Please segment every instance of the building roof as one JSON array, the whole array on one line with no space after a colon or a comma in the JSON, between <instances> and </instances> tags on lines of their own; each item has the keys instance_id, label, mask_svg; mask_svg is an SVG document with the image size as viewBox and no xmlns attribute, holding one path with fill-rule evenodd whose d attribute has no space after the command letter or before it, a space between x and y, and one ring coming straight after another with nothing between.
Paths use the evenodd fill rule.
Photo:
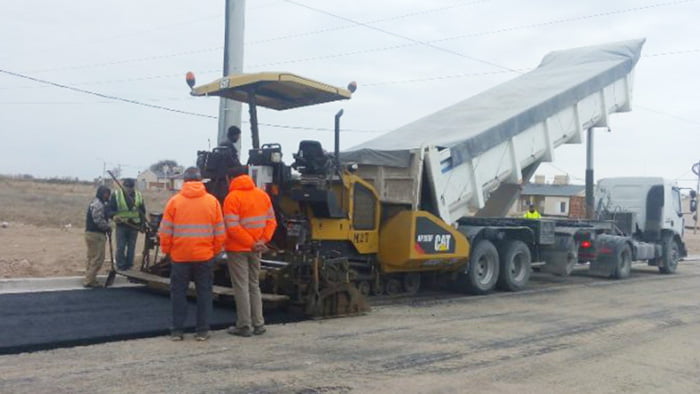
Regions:
<instances>
[{"instance_id":1,"label":"building roof","mask_svg":"<svg viewBox=\"0 0 700 394\"><path fill-rule=\"evenodd\" d=\"M528 184L523 185L521 195L557 196L573 196L582 195L585 190L585 185L566 185L542 184L526 183Z\"/></svg>"}]
</instances>

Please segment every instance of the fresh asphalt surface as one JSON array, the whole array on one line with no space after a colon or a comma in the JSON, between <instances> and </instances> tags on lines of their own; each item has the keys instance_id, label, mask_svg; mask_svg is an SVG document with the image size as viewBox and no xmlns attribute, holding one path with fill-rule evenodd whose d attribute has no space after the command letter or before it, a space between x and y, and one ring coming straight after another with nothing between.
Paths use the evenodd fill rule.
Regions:
<instances>
[{"instance_id":1,"label":"fresh asphalt surface","mask_svg":"<svg viewBox=\"0 0 700 394\"><path fill-rule=\"evenodd\" d=\"M11 354L23 352L49 349L163 335L169 333L171 314L169 296L142 288L99 288L97 289L9 294L0 295L0 354ZM232 305L214 305L211 321L212 329L221 329L232 325L235 320L235 312ZM187 330L193 331L195 323L195 302L191 300L186 323ZM281 319L278 315L267 313L266 318L272 323Z\"/></svg>"},{"instance_id":2,"label":"fresh asphalt surface","mask_svg":"<svg viewBox=\"0 0 700 394\"><path fill-rule=\"evenodd\" d=\"M0 295L0 354L8 354L49 349L165 335L169 332L171 313L169 296L143 288L99 288L99 289L9 294ZM576 270L571 277L564 278L541 273L533 273L530 283L524 293L550 291L558 288L600 282L604 284L612 280L588 276L585 270ZM400 303L409 304L424 301L466 297L465 295L435 291L426 291L416 296L391 298L381 297L373 300L372 305ZM235 320L235 311L232 305L215 304L211 320L212 329L221 329L232 325ZM266 311L265 315L268 325L299 320L279 311ZM186 326L189 331L193 331L195 320L195 303L191 300ZM631 279L657 274L655 270L632 270ZM696 255L688 259L697 259Z\"/></svg>"}]
</instances>

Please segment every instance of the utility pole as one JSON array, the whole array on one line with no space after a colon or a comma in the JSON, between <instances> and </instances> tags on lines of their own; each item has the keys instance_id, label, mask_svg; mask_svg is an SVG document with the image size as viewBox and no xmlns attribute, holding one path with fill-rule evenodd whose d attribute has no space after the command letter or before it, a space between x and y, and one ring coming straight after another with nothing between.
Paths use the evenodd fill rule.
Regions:
<instances>
[{"instance_id":1,"label":"utility pole","mask_svg":"<svg viewBox=\"0 0 700 394\"><path fill-rule=\"evenodd\" d=\"M243 65L244 24L245 20L245 0L226 0L225 21L225 36L224 49L223 76L239 73L242 73ZM226 140L228 128L233 125L241 127L241 103L236 101L231 100L221 97L220 102L218 140L219 145ZM237 144L238 153L241 151L240 139Z\"/></svg>"},{"instance_id":2,"label":"utility pole","mask_svg":"<svg viewBox=\"0 0 700 394\"><path fill-rule=\"evenodd\" d=\"M692 171L697 177L698 178L696 186L696 196L700 196L700 161L692 165ZM698 224L698 214L697 210L693 213L694 225L694 229L693 234L697 234Z\"/></svg>"}]
</instances>

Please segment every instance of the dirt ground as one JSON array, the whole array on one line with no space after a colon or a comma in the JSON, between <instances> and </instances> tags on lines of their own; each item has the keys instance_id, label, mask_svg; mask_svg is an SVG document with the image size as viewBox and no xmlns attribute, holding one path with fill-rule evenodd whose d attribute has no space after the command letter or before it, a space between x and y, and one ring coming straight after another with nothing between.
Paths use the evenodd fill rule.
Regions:
<instances>
[{"instance_id":1,"label":"dirt ground","mask_svg":"<svg viewBox=\"0 0 700 394\"><path fill-rule=\"evenodd\" d=\"M578 283L544 288L536 284L546 277L535 274L533 290L517 293L498 293L482 297L465 297L378 307L366 316L269 326L268 335L242 339L218 330L207 343L195 342L189 335L183 343L173 343L163 337L0 357L0 392L26 393L49 392L93 393L108 392L132 393L151 392L188 393L455 393L460 392L527 393L689 393L700 392L700 297L696 296L700 285L700 261L686 262L676 275L660 275L654 267L634 268L632 277L622 281L577 277Z\"/></svg>"},{"instance_id":2,"label":"dirt ground","mask_svg":"<svg viewBox=\"0 0 700 394\"><path fill-rule=\"evenodd\" d=\"M8 222L8 228L0 228L0 278L74 276L82 275L85 271L86 249L84 238L84 226L85 212L89 203L94 196L95 189L92 185L76 184L50 184L33 181L0 178L0 222ZM151 212L161 212L172 192L143 192L147 209ZM140 237L136 247L139 255L142 248L142 241ZM105 264L103 270L108 270L108 264Z\"/></svg>"}]
</instances>

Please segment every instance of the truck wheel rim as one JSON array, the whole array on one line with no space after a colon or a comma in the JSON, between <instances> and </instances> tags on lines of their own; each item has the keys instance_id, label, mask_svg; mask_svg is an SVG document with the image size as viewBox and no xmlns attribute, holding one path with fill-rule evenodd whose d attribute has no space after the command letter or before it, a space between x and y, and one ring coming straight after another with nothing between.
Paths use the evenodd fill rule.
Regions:
<instances>
[{"instance_id":1,"label":"truck wheel rim","mask_svg":"<svg viewBox=\"0 0 700 394\"><path fill-rule=\"evenodd\" d=\"M477 276L481 284L488 284L491 280L493 276L493 271L490 260L487 256L482 256L479 260L477 266Z\"/></svg>"},{"instance_id":2,"label":"truck wheel rim","mask_svg":"<svg viewBox=\"0 0 700 394\"><path fill-rule=\"evenodd\" d=\"M673 247L672 245L671 249L669 265L671 268L675 268L677 265L678 259L679 257L678 248L674 241Z\"/></svg>"}]
</instances>

